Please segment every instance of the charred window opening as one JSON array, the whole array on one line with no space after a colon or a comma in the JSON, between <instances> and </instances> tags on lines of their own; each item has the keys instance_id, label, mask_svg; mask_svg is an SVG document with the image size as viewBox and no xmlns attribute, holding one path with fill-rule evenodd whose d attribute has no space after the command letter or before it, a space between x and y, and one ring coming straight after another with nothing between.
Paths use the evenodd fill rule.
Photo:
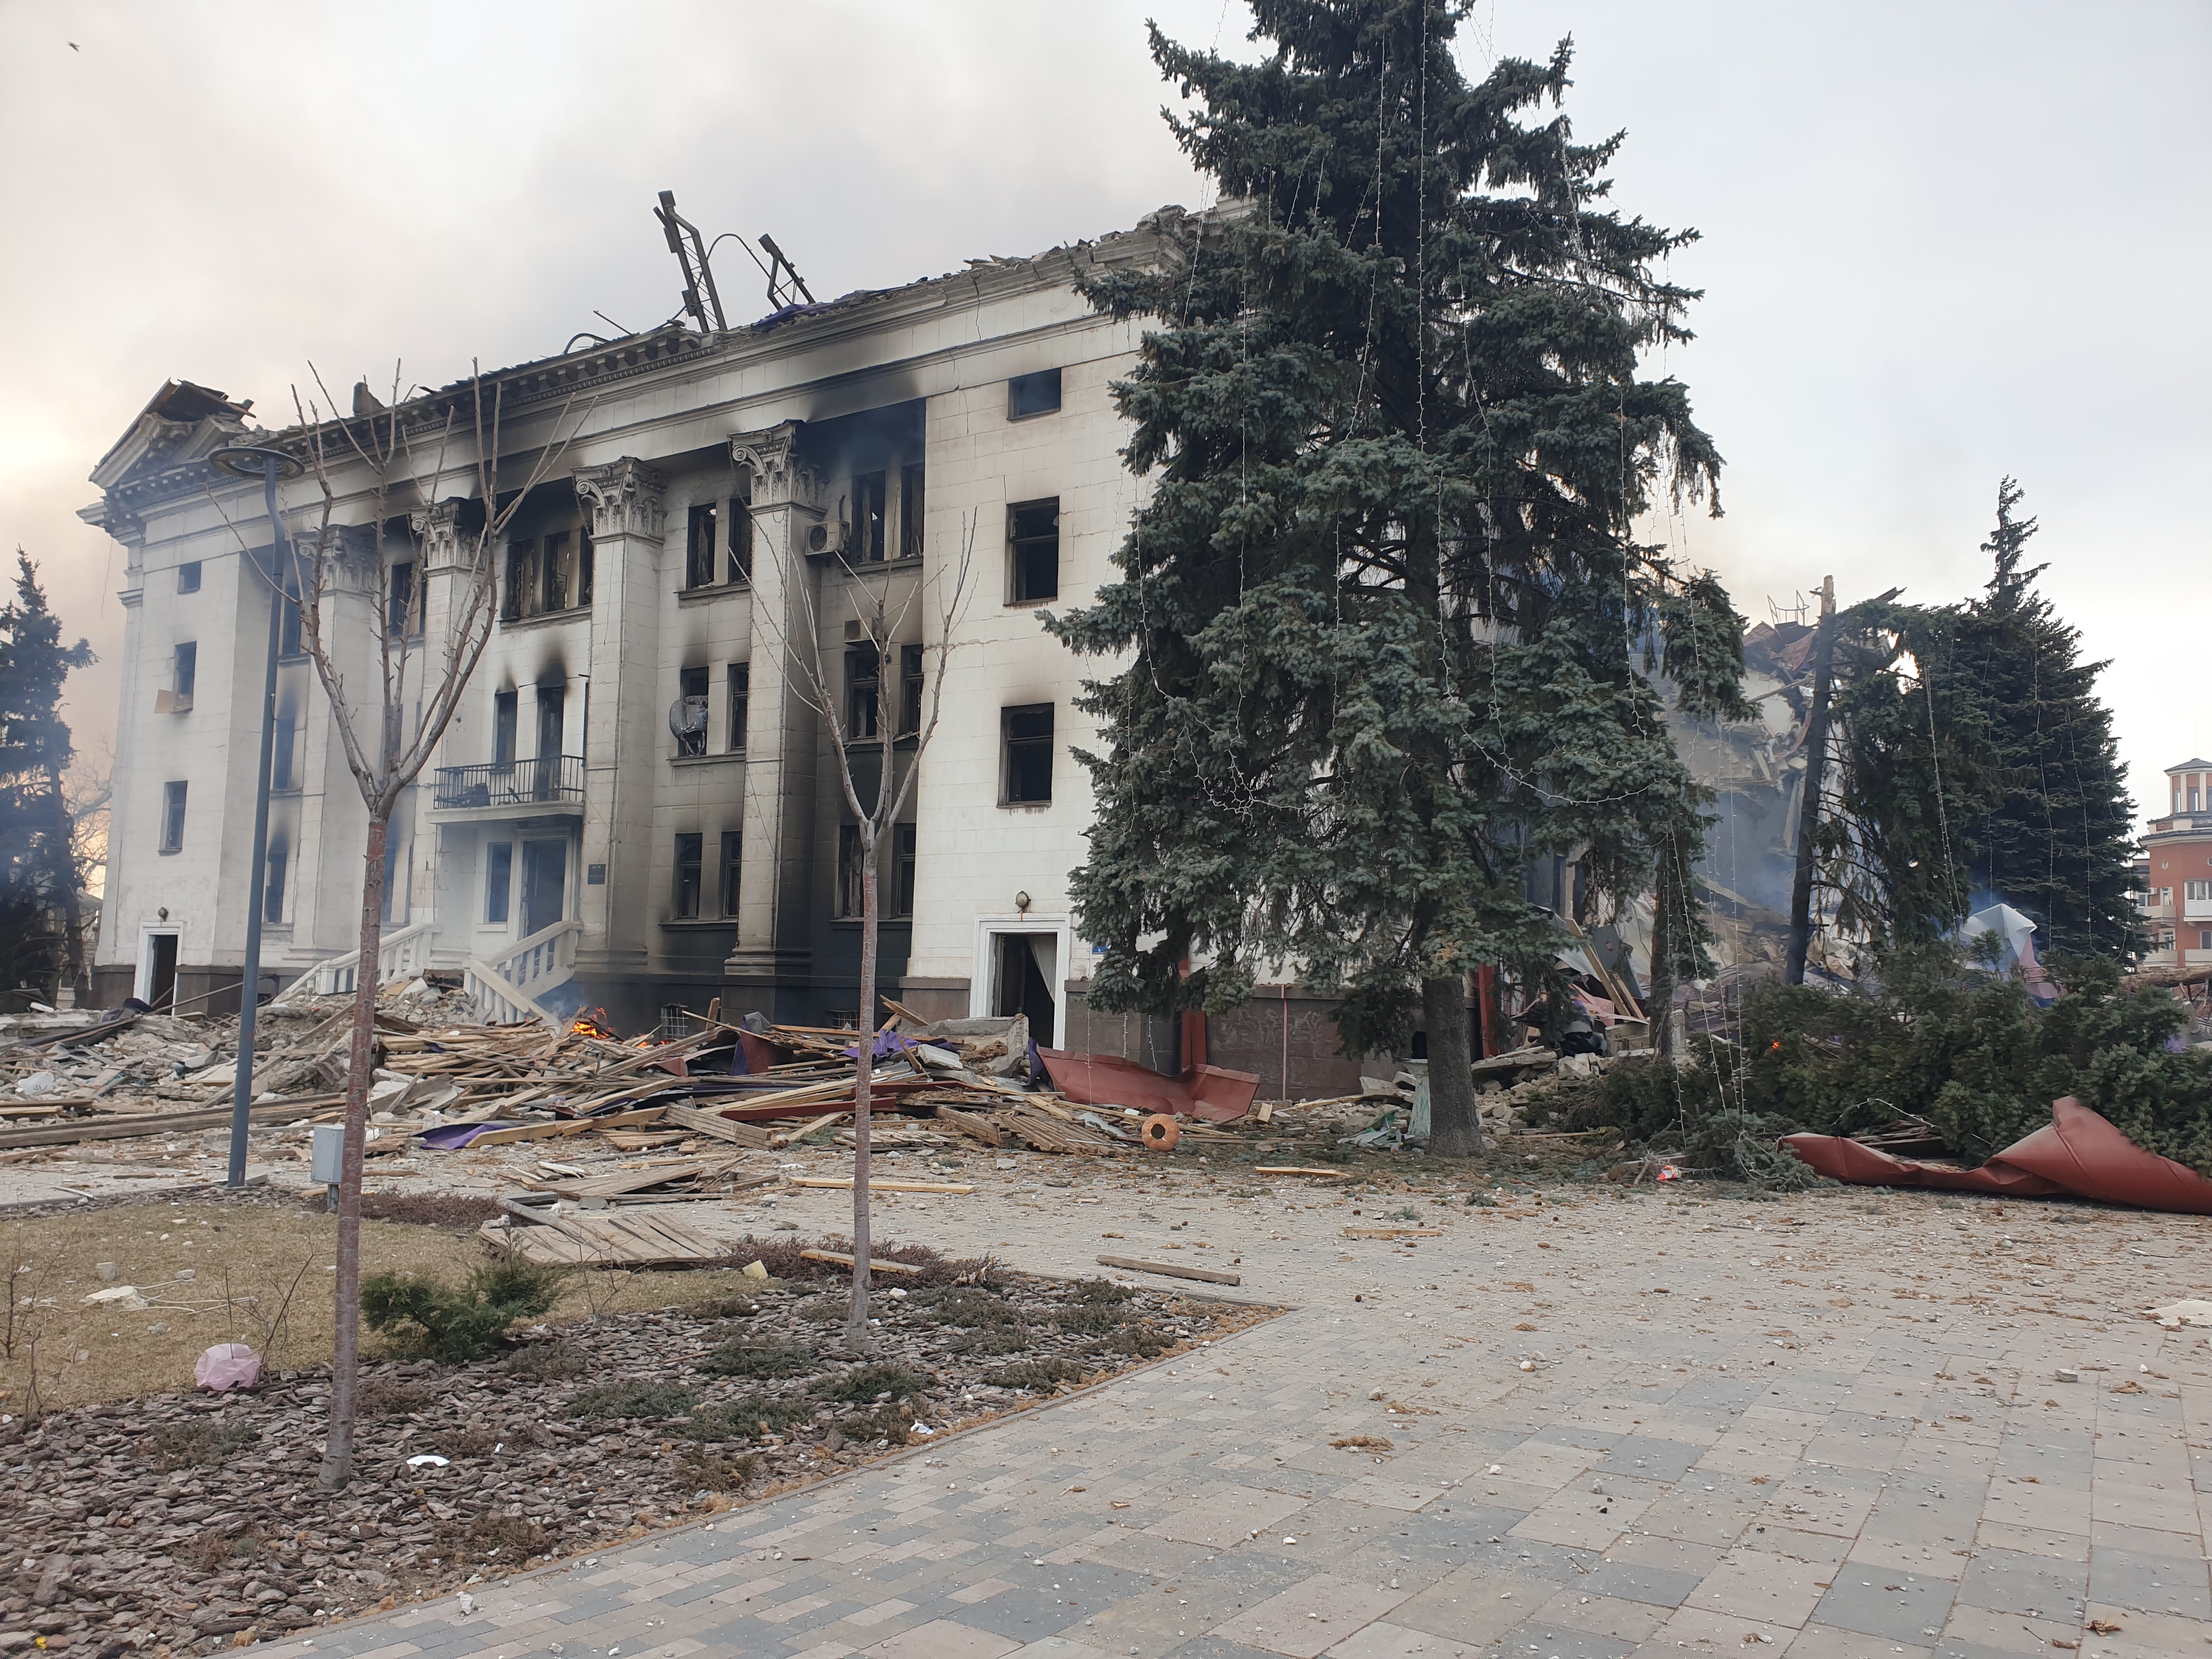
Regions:
<instances>
[{"instance_id":1,"label":"charred window opening","mask_svg":"<svg viewBox=\"0 0 2212 1659\"><path fill-rule=\"evenodd\" d=\"M1003 804L1012 805L1050 803L1052 797L1054 706L1049 703L1009 708L1002 710L1003 741Z\"/></svg>"},{"instance_id":2,"label":"charred window opening","mask_svg":"<svg viewBox=\"0 0 2212 1659\"><path fill-rule=\"evenodd\" d=\"M1018 420L1058 410L1061 405L1061 370L1054 368L1011 378L1008 383L1008 419Z\"/></svg>"},{"instance_id":3,"label":"charred window opening","mask_svg":"<svg viewBox=\"0 0 2212 1659\"><path fill-rule=\"evenodd\" d=\"M901 558L921 558L924 549L925 495L925 469L921 463L908 463L901 468L899 550Z\"/></svg>"},{"instance_id":4,"label":"charred window opening","mask_svg":"<svg viewBox=\"0 0 2212 1659\"><path fill-rule=\"evenodd\" d=\"M897 734L902 737L918 736L921 727L924 647L917 643L901 647L900 711Z\"/></svg>"},{"instance_id":5,"label":"charred window opening","mask_svg":"<svg viewBox=\"0 0 2212 1659\"><path fill-rule=\"evenodd\" d=\"M587 526L578 530L578 547L576 593L576 605L580 607L590 606L593 599L594 545Z\"/></svg>"},{"instance_id":6,"label":"charred window opening","mask_svg":"<svg viewBox=\"0 0 2212 1659\"><path fill-rule=\"evenodd\" d=\"M196 684L197 656L197 642L187 641L176 644L173 648L171 703L174 713L188 712L192 707Z\"/></svg>"},{"instance_id":7,"label":"charred window opening","mask_svg":"<svg viewBox=\"0 0 2212 1659\"><path fill-rule=\"evenodd\" d=\"M891 904L890 913L893 917L908 918L914 915L916 866L916 826L912 823L899 823L893 826L893 868L890 885Z\"/></svg>"},{"instance_id":8,"label":"charred window opening","mask_svg":"<svg viewBox=\"0 0 2212 1659\"><path fill-rule=\"evenodd\" d=\"M697 918L700 912L702 867L703 836L699 833L686 833L675 836L674 914L678 920Z\"/></svg>"},{"instance_id":9,"label":"charred window opening","mask_svg":"<svg viewBox=\"0 0 2212 1659\"><path fill-rule=\"evenodd\" d=\"M738 915L741 891L743 837L741 830L723 830L721 836L721 912L724 917L732 919Z\"/></svg>"},{"instance_id":10,"label":"charred window opening","mask_svg":"<svg viewBox=\"0 0 2212 1659\"><path fill-rule=\"evenodd\" d=\"M733 662L727 666L727 694L728 701L726 749L731 752L742 752L746 747L746 731L749 716L749 663Z\"/></svg>"},{"instance_id":11,"label":"charred window opening","mask_svg":"<svg viewBox=\"0 0 2212 1659\"><path fill-rule=\"evenodd\" d=\"M502 767L512 766L516 759L519 727L519 691L510 689L495 693L494 700L494 744L493 764Z\"/></svg>"},{"instance_id":12,"label":"charred window opening","mask_svg":"<svg viewBox=\"0 0 2212 1659\"><path fill-rule=\"evenodd\" d=\"M568 608L572 550L570 533L564 531L544 537L540 551L540 611L548 613Z\"/></svg>"},{"instance_id":13,"label":"charred window opening","mask_svg":"<svg viewBox=\"0 0 2212 1659\"><path fill-rule=\"evenodd\" d=\"M386 622L387 630L396 637L419 636L422 631L422 593L417 582L417 565L412 561L394 563L390 572Z\"/></svg>"},{"instance_id":14,"label":"charred window opening","mask_svg":"<svg viewBox=\"0 0 2212 1659\"><path fill-rule=\"evenodd\" d=\"M273 793L289 791L296 787L295 752L297 739L297 723L295 714L280 711L275 720L270 768L270 787Z\"/></svg>"},{"instance_id":15,"label":"charred window opening","mask_svg":"<svg viewBox=\"0 0 2212 1659\"><path fill-rule=\"evenodd\" d=\"M684 587L688 590L712 586L714 582L717 545L718 507L712 502L692 506L688 520Z\"/></svg>"},{"instance_id":16,"label":"charred window opening","mask_svg":"<svg viewBox=\"0 0 2212 1659\"><path fill-rule=\"evenodd\" d=\"M751 473L747 470L740 478L738 493L730 500L727 543L728 580L733 584L749 581L751 575L754 543L754 526L750 510L752 487Z\"/></svg>"},{"instance_id":17,"label":"charred window opening","mask_svg":"<svg viewBox=\"0 0 2212 1659\"><path fill-rule=\"evenodd\" d=\"M285 890L289 861L288 850L281 846L270 848L266 854L264 890L264 921L270 924L281 924L283 919Z\"/></svg>"},{"instance_id":18,"label":"charred window opening","mask_svg":"<svg viewBox=\"0 0 2212 1659\"><path fill-rule=\"evenodd\" d=\"M838 855L836 916L840 919L859 919L863 915L864 896L864 855L860 825L847 823L840 825Z\"/></svg>"},{"instance_id":19,"label":"charred window opening","mask_svg":"<svg viewBox=\"0 0 2212 1659\"><path fill-rule=\"evenodd\" d=\"M592 599L592 546L587 530L573 524L566 528L513 539L507 544L506 578L500 613L502 621L512 623L588 605ZM421 632L420 610L411 631Z\"/></svg>"},{"instance_id":20,"label":"charred window opening","mask_svg":"<svg viewBox=\"0 0 2212 1659\"><path fill-rule=\"evenodd\" d=\"M703 756L707 751L708 707L708 670L703 665L679 669L679 697L676 720L678 756Z\"/></svg>"},{"instance_id":21,"label":"charred window opening","mask_svg":"<svg viewBox=\"0 0 2212 1659\"><path fill-rule=\"evenodd\" d=\"M853 531L851 558L854 562L882 562L885 556L886 474L881 471L855 474L852 481Z\"/></svg>"},{"instance_id":22,"label":"charred window opening","mask_svg":"<svg viewBox=\"0 0 2212 1659\"><path fill-rule=\"evenodd\" d=\"M880 657L872 645L849 647L846 653L847 700L847 736L849 742L872 739L878 736L880 678Z\"/></svg>"},{"instance_id":23,"label":"charred window opening","mask_svg":"<svg viewBox=\"0 0 2212 1659\"><path fill-rule=\"evenodd\" d=\"M1013 505L1009 509L1009 538L1011 554L1010 603L1024 603L1047 600L1057 598L1059 574L1059 501L1056 498Z\"/></svg>"},{"instance_id":24,"label":"charred window opening","mask_svg":"<svg viewBox=\"0 0 2212 1659\"><path fill-rule=\"evenodd\" d=\"M511 542L507 547L507 574L501 613L502 620L511 622L521 620L528 612L526 607L533 586L535 542Z\"/></svg>"},{"instance_id":25,"label":"charred window opening","mask_svg":"<svg viewBox=\"0 0 2212 1659\"><path fill-rule=\"evenodd\" d=\"M279 653L281 658L297 658L304 655L300 583L296 571L286 573L283 581Z\"/></svg>"},{"instance_id":26,"label":"charred window opening","mask_svg":"<svg viewBox=\"0 0 2212 1659\"><path fill-rule=\"evenodd\" d=\"M183 847L188 784L181 780L164 783L160 851L165 854L178 853Z\"/></svg>"}]
</instances>

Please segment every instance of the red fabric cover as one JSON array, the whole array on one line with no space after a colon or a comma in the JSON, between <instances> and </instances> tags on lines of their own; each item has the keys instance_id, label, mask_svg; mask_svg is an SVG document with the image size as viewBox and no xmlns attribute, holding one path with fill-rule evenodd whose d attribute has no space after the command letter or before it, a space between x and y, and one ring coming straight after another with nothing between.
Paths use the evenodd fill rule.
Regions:
<instances>
[{"instance_id":1,"label":"red fabric cover","mask_svg":"<svg viewBox=\"0 0 2212 1659\"><path fill-rule=\"evenodd\" d=\"M2065 1194L2152 1210L2212 1215L2212 1182L2177 1162L2148 1152L2101 1115L2068 1096L2053 1103L2053 1120L1972 1170L1901 1159L1840 1137L1798 1133L1781 1142L1821 1175L1850 1183L1977 1191L2022 1198Z\"/></svg>"},{"instance_id":2,"label":"red fabric cover","mask_svg":"<svg viewBox=\"0 0 2212 1659\"><path fill-rule=\"evenodd\" d=\"M1202 1064L1176 1079L1118 1056L1040 1048L1038 1054L1057 1091L1073 1103L1131 1108L1144 1113L1187 1116L1215 1122L1231 1121L1248 1115L1256 1094L1260 1076Z\"/></svg>"}]
</instances>

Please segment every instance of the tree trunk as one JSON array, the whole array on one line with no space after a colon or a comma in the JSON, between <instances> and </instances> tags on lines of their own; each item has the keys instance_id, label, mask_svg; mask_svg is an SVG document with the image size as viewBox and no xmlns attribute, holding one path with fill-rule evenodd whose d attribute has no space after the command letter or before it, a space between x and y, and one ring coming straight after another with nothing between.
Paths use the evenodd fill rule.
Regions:
<instances>
[{"instance_id":1,"label":"tree trunk","mask_svg":"<svg viewBox=\"0 0 2212 1659\"><path fill-rule=\"evenodd\" d=\"M1832 683L1832 659L1836 626L1832 576L1824 578L1820 617L1813 650L1814 680L1806 738L1807 766L1800 810L1784 975L1785 984L1802 985L1809 948L1814 863L1814 841L1820 820L1820 808L1825 775Z\"/></svg>"},{"instance_id":2,"label":"tree trunk","mask_svg":"<svg viewBox=\"0 0 2212 1659\"><path fill-rule=\"evenodd\" d=\"M1655 872L1653 924L1650 939L1650 963L1644 1000L1651 1043L1662 1059L1675 1059L1671 1013L1676 983L1669 886L1674 872L1678 842L1670 830L1662 844L1658 869Z\"/></svg>"},{"instance_id":3,"label":"tree trunk","mask_svg":"<svg viewBox=\"0 0 2212 1659\"><path fill-rule=\"evenodd\" d=\"M876 838L872 826L863 826L862 914L859 1032L854 1103L855 1148L853 1190L854 1215L852 1234L854 1262L848 1333L848 1346L862 1352L872 1351L868 1317L870 1287L870 1157L872 1045L875 1039L876 979L879 928Z\"/></svg>"},{"instance_id":4,"label":"tree trunk","mask_svg":"<svg viewBox=\"0 0 2212 1659\"><path fill-rule=\"evenodd\" d=\"M1424 980L1422 989L1426 1023L1431 1109L1431 1153L1440 1158L1482 1157L1486 1149L1472 1074L1466 977L1463 974Z\"/></svg>"},{"instance_id":5,"label":"tree trunk","mask_svg":"<svg viewBox=\"0 0 2212 1659\"><path fill-rule=\"evenodd\" d=\"M372 812L368 839L356 997L347 1079L336 1249L333 1376L330 1401L325 1456L319 1474L319 1483L328 1490L343 1489L350 1477L359 1363L361 1194L369 1091L373 1081L374 1023L378 991L386 848L389 833L388 814Z\"/></svg>"}]
</instances>

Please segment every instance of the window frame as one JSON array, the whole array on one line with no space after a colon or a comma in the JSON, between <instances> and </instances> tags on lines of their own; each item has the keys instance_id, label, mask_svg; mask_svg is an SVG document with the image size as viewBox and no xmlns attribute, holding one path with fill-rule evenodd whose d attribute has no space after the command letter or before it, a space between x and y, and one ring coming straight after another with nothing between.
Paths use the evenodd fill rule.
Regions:
<instances>
[{"instance_id":1,"label":"window frame","mask_svg":"<svg viewBox=\"0 0 2212 1659\"><path fill-rule=\"evenodd\" d=\"M270 757L270 786L272 793L288 793L300 787L295 756L299 728L295 714L280 711L275 715Z\"/></svg>"},{"instance_id":2,"label":"window frame","mask_svg":"<svg viewBox=\"0 0 2212 1659\"><path fill-rule=\"evenodd\" d=\"M864 854L860 826L856 823L840 823L832 916L837 921L860 921L864 919Z\"/></svg>"},{"instance_id":3,"label":"window frame","mask_svg":"<svg viewBox=\"0 0 2212 1659\"><path fill-rule=\"evenodd\" d=\"M493 696L493 752L490 764L497 767L512 767L517 763L519 745L519 687L495 690Z\"/></svg>"},{"instance_id":4,"label":"window frame","mask_svg":"<svg viewBox=\"0 0 2212 1659\"><path fill-rule=\"evenodd\" d=\"M1053 801L1052 787L1056 737L1054 703L1048 703L1003 707L1001 712L1000 769L1000 806L1048 806ZM1044 757L1043 790L1042 794L1016 793L1017 785L1024 768L1023 756L1041 748ZM1041 736L1033 732L1018 736L1016 722L1041 714L1044 717L1045 729Z\"/></svg>"},{"instance_id":5,"label":"window frame","mask_svg":"<svg viewBox=\"0 0 2212 1659\"><path fill-rule=\"evenodd\" d=\"M848 645L845 649L846 703L846 738L848 743L873 742L878 739L881 712L881 653L873 645ZM868 671L864 674L858 670L864 662ZM865 703L861 701L864 686L867 696Z\"/></svg>"},{"instance_id":6,"label":"window frame","mask_svg":"<svg viewBox=\"0 0 2212 1659\"><path fill-rule=\"evenodd\" d=\"M756 530L750 509L752 484L751 471L747 468L741 477L739 489L729 498L730 530L725 542L727 582L732 586L747 585L751 580Z\"/></svg>"},{"instance_id":7,"label":"window frame","mask_svg":"<svg viewBox=\"0 0 2212 1659\"><path fill-rule=\"evenodd\" d=\"M704 837L702 832L677 832L674 836L674 865L672 897L672 918L680 921L698 920L702 896Z\"/></svg>"},{"instance_id":8,"label":"window frame","mask_svg":"<svg viewBox=\"0 0 2212 1659\"><path fill-rule=\"evenodd\" d=\"M739 754L746 751L746 729L749 719L750 700L750 665L749 660L729 662L726 672L726 753Z\"/></svg>"},{"instance_id":9,"label":"window frame","mask_svg":"<svg viewBox=\"0 0 2212 1659\"><path fill-rule=\"evenodd\" d=\"M1054 368L1010 377L1007 382L1007 419L1012 422L1030 420L1061 410L1064 390L1061 368ZM1024 408L1024 394L1049 395L1049 403L1039 401Z\"/></svg>"},{"instance_id":10,"label":"window frame","mask_svg":"<svg viewBox=\"0 0 2212 1659\"><path fill-rule=\"evenodd\" d=\"M485 842L485 885L482 924L488 926L506 926L511 923L515 844L511 839Z\"/></svg>"},{"instance_id":11,"label":"window frame","mask_svg":"<svg viewBox=\"0 0 2212 1659\"><path fill-rule=\"evenodd\" d=\"M721 915L725 920L735 921L738 917L742 898L743 831L741 828L734 830L725 829L720 834L722 900Z\"/></svg>"},{"instance_id":12,"label":"window frame","mask_svg":"<svg viewBox=\"0 0 2212 1659\"><path fill-rule=\"evenodd\" d=\"M680 733L676 735L677 754L679 757L697 757L706 755L711 707L708 667L703 664L680 667L678 672L678 702L687 708L696 699L704 716L697 732Z\"/></svg>"},{"instance_id":13,"label":"window frame","mask_svg":"<svg viewBox=\"0 0 2212 1659\"><path fill-rule=\"evenodd\" d=\"M926 649L923 644L906 644L900 646L897 722L895 736L901 738L920 737L925 688Z\"/></svg>"},{"instance_id":14,"label":"window frame","mask_svg":"<svg viewBox=\"0 0 2212 1659\"><path fill-rule=\"evenodd\" d=\"M283 925L286 882L289 872L289 848L271 846L265 853L263 886L264 925Z\"/></svg>"},{"instance_id":15,"label":"window frame","mask_svg":"<svg viewBox=\"0 0 2212 1659\"><path fill-rule=\"evenodd\" d=\"M903 463L899 469L899 557L920 560L925 552L926 504L926 464L917 461Z\"/></svg>"},{"instance_id":16,"label":"window frame","mask_svg":"<svg viewBox=\"0 0 2212 1659\"><path fill-rule=\"evenodd\" d=\"M200 559L179 562L176 567L177 579L176 592L180 594L194 593L201 591L203 580L203 562Z\"/></svg>"},{"instance_id":17,"label":"window frame","mask_svg":"<svg viewBox=\"0 0 2212 1659\"><path fill-rule=\"evenodd\" d=\"M172 780L164 781L159 852L164 855L178 854L183 849L188 799L188 780Z\"/></svg>"},{"instance_id":18,"label":"window frame","mask_svg":"<svg viewBox=\"0 0 2212 1659\"><path fill-rule=\"evenodd\" d=\"M887 550L888 468L878 468L868 471L854 473L849 479L850 536L847 562L857 565L884 562Z\"/></svg>"},{"instance_id":19,"label":"window frame","mask_svg":"<svg viewBox=\"0 0 2212 1659\"><path fill-rule=\"evenodd\" d=\"M915 823L908 822L893 824L891 902L886 911L886 919L909 919L913 916L916 883L917 836Z\"/></svg>"},{"instance_id":20,"label":"window frame","mask_svg":"<svg viewBox=\"0 0 2212 1659\"><path fill-rule=\"evenodd\" d=\"M718 525L720 505L715 501L693 503L687 513L684 592L696 592L715 586L716 562L719 552Z\"/></svg>"},{"instance_id":21,"label":"window frame","mask_svg":"<svg viewBox=\"0 0 2212 1659\"><path fill-rule=\"evenodd\" d=\"M172 680L171 690L180 713L191 708L196 685L197 670L197 641L176 641L173 646Z\"/></svg>"},{"instance_id":22,"label":"window frame","mask_svg":"<svg viewBox=\"0 0 2212 1659\"><path fill-rule=\"evenodd\" d=\"M1006 524L1007 564L1006 604L1015 605L1050 603L1060 598L1060 499L1055 496L1008 503ZM1050 555L1050 583L1048 591L1033 591L1030 562L1048 545ZM1022 534L1022 516L1034 514L1049 507L1051 515L1049 532Z\"/></svg>"}]
</instances>

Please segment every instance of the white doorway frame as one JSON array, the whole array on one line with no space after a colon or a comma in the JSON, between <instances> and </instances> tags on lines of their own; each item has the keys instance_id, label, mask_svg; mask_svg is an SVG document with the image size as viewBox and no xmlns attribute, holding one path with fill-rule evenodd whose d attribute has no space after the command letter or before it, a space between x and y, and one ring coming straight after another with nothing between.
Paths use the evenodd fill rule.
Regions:
<instances>
[{"instance_id":1,"label":"white doorway frame","mask_svg":"<svg viewBox=\"0 0 2212 1659\"><path fill-rule=\"evenodd\" d=\"M1070 917L1011 912L977 915L973 970L970 983L970 1018L987 1018L992 1015L996 965L994 936L1006 933L1053 934L1056 940L1055 981L1053 986L1056 1024L1048 1044L1031 1033L1041 1047L1065 1048L1068 1018L1066 988L1069 980L1070 955L1074 938Z\"/></svg>"},{"instance_id":2,"label":"white doorway frame","mask_svg":"<svg viewBox=\"0 0 2212 1659\"><path fill-rule=\"evenodd\" d=\"M181 958L181 929L178 927L142 927L141 945L134 981L133 997L141 1001L149 1002L154 957L154 940L159 937L178 939L179 954Z\"/></svg>"}]
</instances>

